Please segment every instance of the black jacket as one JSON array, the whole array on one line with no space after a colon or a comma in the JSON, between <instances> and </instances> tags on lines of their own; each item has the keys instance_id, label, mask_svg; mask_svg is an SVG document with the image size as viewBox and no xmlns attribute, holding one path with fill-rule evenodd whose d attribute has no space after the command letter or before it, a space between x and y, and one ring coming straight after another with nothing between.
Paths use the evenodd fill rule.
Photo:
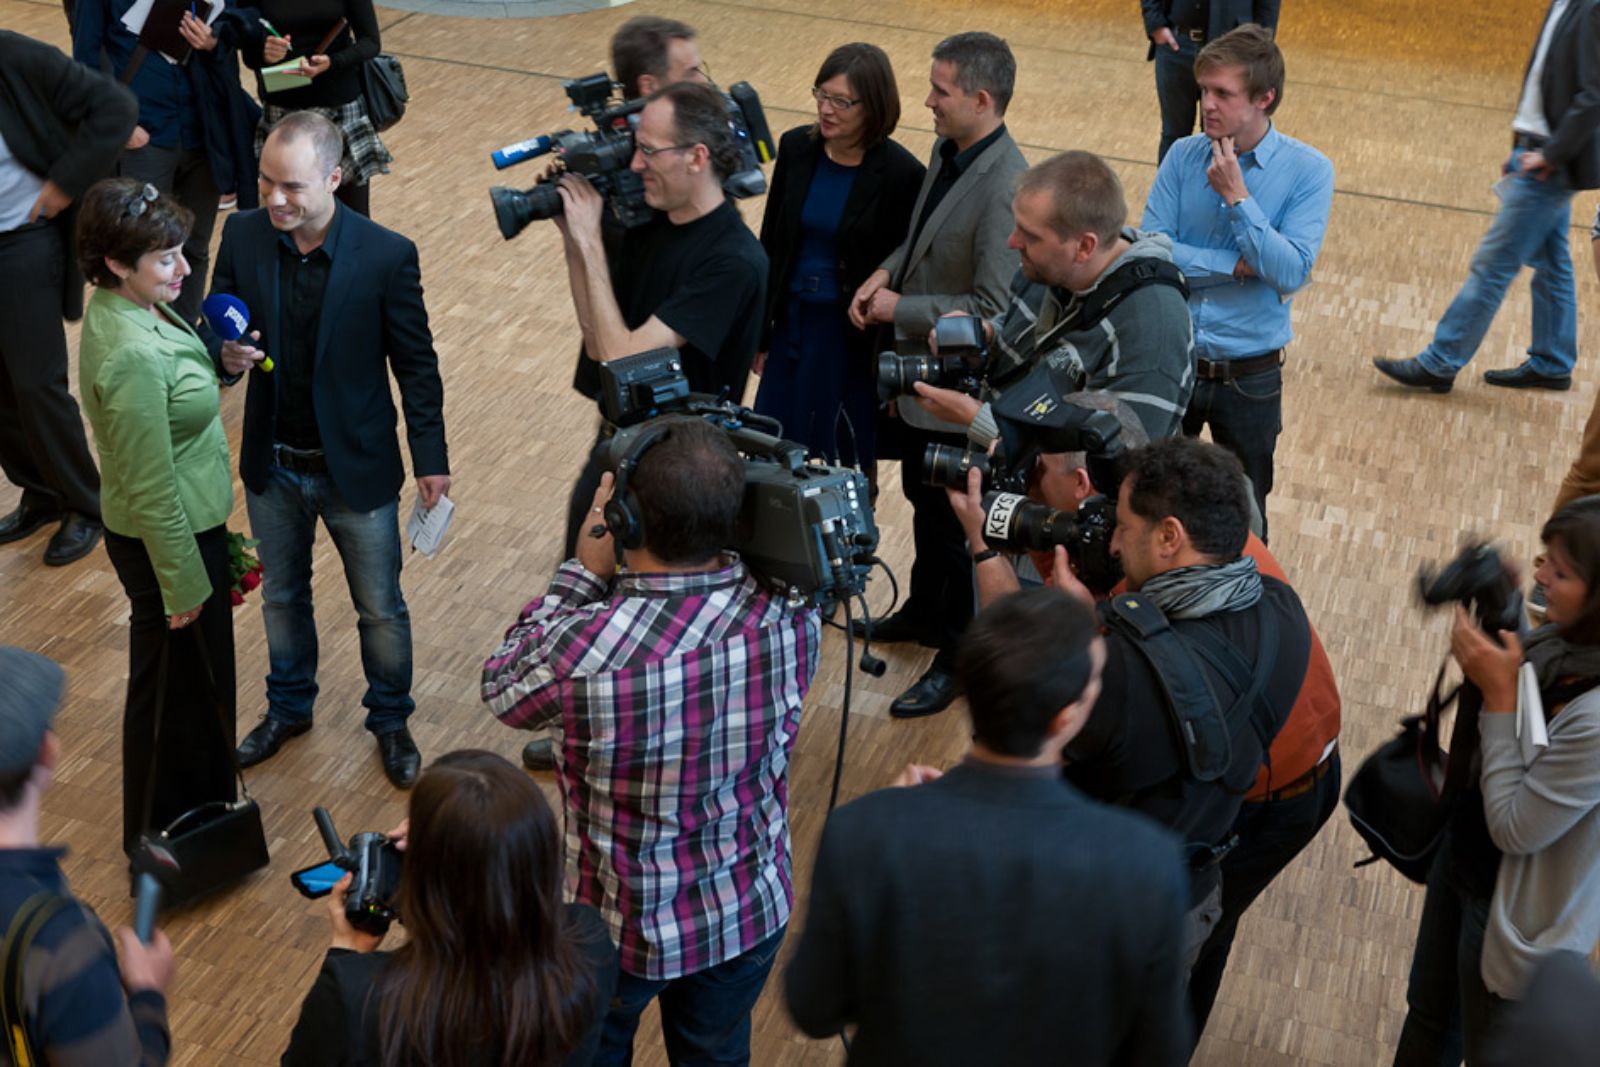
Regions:
<instances>
[{"instance_id":1,"label":"black jacket","mask_svg":"<svg viewBox=\"0 0 1600 1067\"><path fill-rule=\"evenodd\" d=\"M390 370L399 384L414 477L448 473L442 385L422 293L418 255L413 242L340 205L337 235L329 250L332 261L317 338L314 389L317 424L332 479L346 503L357 511L372 510L395 498L405 480L389 383ZM265 208L232 215L226 222L213 270L210 292L232 294L249 309L252 330L261 330L260 347L270 356L281 352L278 235ZM264 492L272 466L278 377L258 368L250 372L240 453L240 476L251 492ZM201 334L220 369L220 338L202 324Z\"/></svg>"},{"instance_id":2,"label":"black jacket","mask_svg":"<svg viewBox=\"0 0 1600 1067\"><path fill-rule=\"evenodd\" d=\"M969 759L927 785L877 790L835 811L824 826L802 938L785 976L788 1007L802 1031L820 1039L858 1023L848 1060L852 1064L1060 1064L1174 1067L1187 1061L1189 1023L1184 1000L1183 923L1189 892L1178 840L1146 818L1091 801L1050 771L1003 768Z\"/></svg>"},{"instance_id":3,"label":"black jacket","mask_svg":"<svg viewBox=\"0 0 1600 1067\"><path fill-rule=\"evenodd\" d=\"M1210 0L1207 31L1207 41L1214 40L1243 24L1254 23L1274 33L1279 20L1280 0ZM1147 37L1163 27L1178 29L1171 18L1175 0L1141 0L1141 10ZM1147 59L1154 58L1156 47L1153 40L1147 54Z\"/></svg>"},{"instance_id":4,"label":"black jacket","mask_svg":"<svg viewBox=\"0 0 1600 1067\"><path fill-rule=\"evenodd\" d=\"M912 209L925 173L924 165L896 142L887 140L867 150L849 194L838 232L840 286L847 299L907 237ZM800 240L801 215L817 161L823 150L822 139L811 136L811 125L794 128L782 135L759 237L769 259L766 312L759 349L767 352L773 330L787 313L789 277ZM871 338L866 332L850 331L863 354L871 350Z\"/></svg>"},{"instance_id":5,"label":"black jacket","mask_svg":"<svg viewBox=\"0 0 1600 1067\"><path fill-rule=\"evenodd\" d=\"M1600 122L1600 4L1595 0L1572 0L1553 34L1540 79L1543 110L1552 135L1541 150L1547 162L1565 173L1573 190L1600 188L1600 139L1596 135ZM1536 36L1524 80L1538 46Z\"/></svg>"},{"instance_id":6,"label":"black jacket","mask_svg":"<svg viewBox=\"0 0 1600 1067\"><path fill-rule=\"evenodd\" d=\"M112 174L119 153L137 121L138 105L133 93L109 78L75 62L54 47L13 32L0 30L0 132L14 157L30 171L52 182L73 199L73 206L57 217L67 251L61 311L71 321L82 316L84 279L77 261L75 235L78 201L93 183Z\"/></svg>"}]
</instances>

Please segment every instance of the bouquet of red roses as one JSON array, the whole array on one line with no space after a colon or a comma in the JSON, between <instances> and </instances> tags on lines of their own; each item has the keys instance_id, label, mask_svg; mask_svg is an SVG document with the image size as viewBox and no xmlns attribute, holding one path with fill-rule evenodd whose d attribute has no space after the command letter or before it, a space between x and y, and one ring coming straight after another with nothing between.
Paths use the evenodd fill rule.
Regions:
<instances>
[{"instance_id":1,"label":"bouquet of red roses","mask_svg":"<svg viewBox=\"0 0 1600 1067\"><path fill-rule=\"evenodd\" d=\"M250 550L259 544L258 540L248 538L237 532L229 531L227 535L231 586L230 595L232 606L243 605L245 595L260 586L263 564Z\"/></svg>"}]
</instances>

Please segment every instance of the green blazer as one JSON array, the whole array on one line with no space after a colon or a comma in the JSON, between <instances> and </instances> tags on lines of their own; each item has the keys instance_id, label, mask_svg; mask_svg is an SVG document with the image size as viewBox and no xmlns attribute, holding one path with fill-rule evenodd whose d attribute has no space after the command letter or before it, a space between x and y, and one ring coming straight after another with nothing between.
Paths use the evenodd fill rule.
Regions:
<instances>
[{"instance_id":1,"label":"green blazer","mask_svg":"<svg viewBox=\"0 0 1600 1067\"><path fill-rule=\"evenodd\" d=\"M213 590L193 535L225 523L232 510L232 484L227 443L220 418L218 375L202 341L163 304L160 317L105 289L96 289L87 304L79 351L80 389L102 466L101 507L105 528L115 533L141 539L151 559L168 615L189 610L204 602Z\"/></svg>"}]
</instances>

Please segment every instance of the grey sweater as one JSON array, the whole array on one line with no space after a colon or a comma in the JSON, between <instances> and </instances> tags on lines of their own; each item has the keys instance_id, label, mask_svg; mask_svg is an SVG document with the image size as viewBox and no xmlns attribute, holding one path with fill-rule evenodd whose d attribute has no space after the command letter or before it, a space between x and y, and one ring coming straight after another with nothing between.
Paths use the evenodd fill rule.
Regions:
<instances>
[{"instance_id":1,"label":"grey sweater","mask_svg":"<svg viewBox=\"0 0 1600 1067\"><path fill-rule=\"evenodd\" d=\"M1600 938L1600 690L1591 690L1575 699L1549 721L1550 744L1524 769L1513 714L1484 713L1479 718L1483 767L1481 784L1489 833L1503 855L1490 908L1481 967L1486 988L1503 997L1519 998L1539 959L1553 951L1570 950L1587 956Z\"/></svg>"}]
</instances>

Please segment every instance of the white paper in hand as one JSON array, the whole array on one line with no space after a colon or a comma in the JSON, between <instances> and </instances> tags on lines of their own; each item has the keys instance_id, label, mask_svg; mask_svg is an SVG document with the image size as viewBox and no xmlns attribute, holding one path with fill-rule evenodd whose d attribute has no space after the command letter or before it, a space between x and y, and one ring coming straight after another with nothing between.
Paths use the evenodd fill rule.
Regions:
<instances>
[{"instance_id":1,"label":"white paper in hand","mask_svg":"<svg viewBox=\"0 0 1600 1067\"><path fill-rule=\"evenodd\" d=\"M436 554L452 521L454 506L449 497L442 494L433 508L424 508L419 494L407 527L407 537L415 550L421 552L430 559Z\"/></svg>"},{"instance_id":2,"label":"white paper in hand","mask_svg":"<svg viewBox=\"0 0 1600 1067\"><path fill-rule=\"evenodd\" d=\"M1532 664L1524 662L1519 670L1518 676L1516 722L1516 735L1519 741L1524 767L1530 766L1549 742L1546 718L1535 672Z\"/></svg>"}]
</instances>

